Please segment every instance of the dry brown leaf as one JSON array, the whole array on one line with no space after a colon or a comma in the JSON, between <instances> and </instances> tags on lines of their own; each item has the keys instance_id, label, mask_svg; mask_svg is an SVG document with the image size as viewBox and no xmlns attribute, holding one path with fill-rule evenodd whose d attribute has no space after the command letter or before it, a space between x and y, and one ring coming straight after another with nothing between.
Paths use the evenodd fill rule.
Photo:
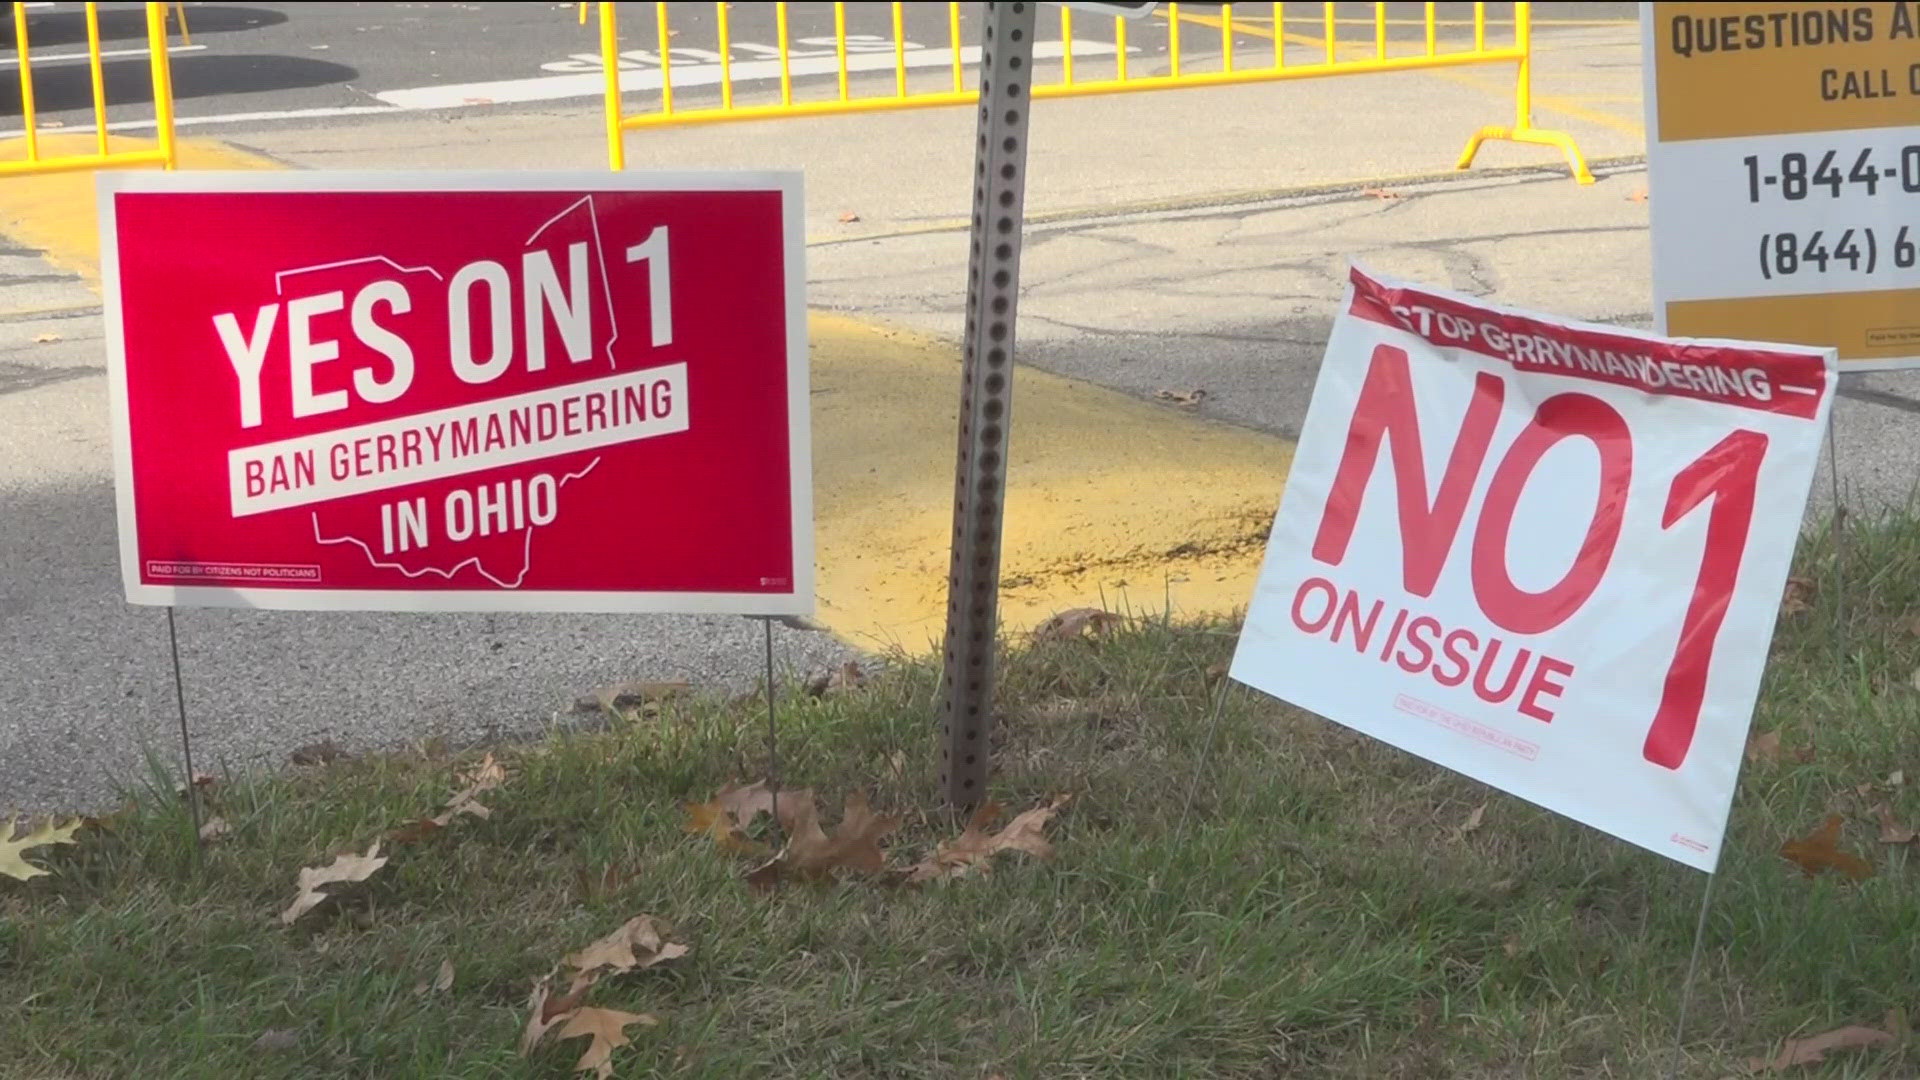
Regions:
<instances>
[{"instance_id":1,"label":"dry brown leaf","mask_svg":"<svg viewBox=\"0 0 1920 1080\"><path fill-rule=\"evenodd\" d=\"M909 870L906 881L913 883L963 876L975 870L989 872L992 857L1002 851L1017 849L1044 859L1051 856L1054 848L1044 835L1045 825L1072 796L1062 794L1046 805L1023 812L998 833L987 832L1003 810L998 803L988 802L976 809L959 838L939 844L933 852Z\"/></svg>"},{"instance_id":2,"label":"dry brown leaf","mask_svg":"<svg viewBox=\"0 0 1920 1080\"><path fill-rule=\"evenodd\" d=\"M1226 662L1218 662L1205 669L1204 676L1205 685L1210 688L1228 675L1231 666Z\"/></svg>"},{"instance_id":3,"label":"dry brown leaf","mask_svg":"<svg viewBox=\"0 0 1920 1080\"><path fill-rule=\"evenodd\" d=\"M764 856L769 850L765 844L747 838L737 826L733 814L713 800L706 803L683 803L688 819L683 825L683 830L689 834L708 836L721 850L731 854Z\"/></svg>"},{"instance_id":4,"label":"dry brown leaf","mask_svg":"<svg viewBox=\"0 0 1920 1080\"><path fill-rule=\"evenodd\" d=\"M1748 763L1778 763L1781 752L1781 733L1777 730L1765 732L1751 732L1746 747L1745 756Z\"/></svg>"},{"instance_id":5,"label":"dry brown leaf","mask_svg":"<svg viewBox=\"0 0 1920 1080\"><path fill-rule=\"evenodd\" d=\"M1076 640L1088 635L1101 636L1123 625L1124 617L1114 613L1095 608L1076 608L1056 614L1039 625L1032 634L1034 640Z\"/></svg>"},{"instance_id":6,"label":"dry brown leaf","mask_svg":"<svg viewBox=\"0 0 1920 1080\"><path fill-rule=\"evenodd\" d=\"M1400 193L1388 189L1378 188L1366 188L1360 193L1365 196L1383 201L1395 201L1403 198Z\"/></svg>"},{"instance_id":7,"label":"dry brown leaf","mask_svg":"<svg viewBox=\"0 0 1920 1080\"><path fill-rule=\"evenodd\" d=\"M228 822L222 817L214 816L205 820L199 830L199 835L202 840L213 840L231 833L231 828Z\"/></svg>"},{"instance_id":8,"label":"dry brown leaf","mask_svg":"<svg viewBox=\"0 0 1920 1080\"><path fill-rule=\"evenodd\" d=\"M617 930L565 959L564 964L577 970L576 985L579 977L597 977L602 968L613 974L622 974L635 970L643 969L686 955L689 950L687 945L667 942L660 936L651 916L642 914L630 920Z\"/></svg>"},{"instance_id":9,"label":"dry brown leaf","mask_svg":"<svg viewBox=\"0 0 1920 1080\"><path fill-rule=\"evenodd\" d=\"M1791 577L1787 579L1779 612L1781 616L1790 616L1810 610L1812 599L1815 593L1815 584L1812 579L1801 577Z\"/></svg>"},{"instance_id":10,"label":"dry brown leaf","mask_svg":"<svg viewBox=\"0 0 1920 1080\"><path fill-rule=\"evenodd\" d=\"M82 825L78 818L61 827L51 818L39 827L16 836L17 818L10 818L5 828L0 831L0 874L22 881L48 875L52 872L25 862L24 854L30 848L59 844L75 844L74 835Z\"/></svg>"},{"instance_id":11,"label":"dry brown leaf","mask_svg":"<svg viewBox=\"0 0 1920 1080\"><path fill-rule=\"evenodd\" d=\"M200 792L202 798L208 798L213 788L217 783L216 778L208 774L196 771L193 775L193 788ZM188 790L186 783L182 782L175 785L176 796L185 798Z\"/></svg>"},{"instance_id":12,"label":"dry brown leaf","mask_svg":"<svg viewBox=\"0 0 1920 1080\"><path fill-rule=\"evenodd\" d=\"M332 740L328 739L297 748L288 755L291 764L304 766L328 764L348 756Z\"/></svg>"},{"instance_id":13,"label":"dry brown leaf","mask_svg":"<svg viewBox=\"0 0 1920 1080\"><path fill-rule=\"evenodd\" d=\"M1453 839L1457 841L1478 830L1481 826L1488 803L1484 801L1471 811L1467 818L1454 830Z\"/></svg>"},{"instance_id":14,"label":"dry brown leaf","mask_svg":"<svg viewBox=\"0 0 1920 1080\"><path fill-rule=\"evenodd\" d=\"M806 799L793 798L791 812L785 795L780 804L782 823L791 838L779 854L748 874L747 882L758 889L768 887L787 876L823 881L839 869L870 874L885 870L886 858L879 841L899 826L898 817L875 814L864 791L856 791L846 796L842 819L830 835L820 824L817 806L808 791Z\"/></svg>"},{"instance_id":15,"label":"dry brown leaf","mask_svg":"<svg viewBox=\"0 0 1920 1080\"><path fill-rule=\"evenodd\" d=\"M653 1026L659 1022L651 1015L630 1013L598 1007L578 1008L569 1018L556 1036L562 1040L589 1035L592 1041L575 1066L575 1072L595 1072L601 1080L606 1080L615 1074L610 1060L614 1050L631 1043L623 1029L634 1024Z\"/></svg>"},{"instance_id":16,"label":"dry brown leaf","mask_svg":"<svg viewBox=\"0 0 1920 1080\"><path fill-rule=\"evenodd\" d=\"M1761 1071L1779 1072L1823 1061L1829 1051L1869 1046L1892 1041L1894 1036L1888 1032L1868 1027L1855 1025L1842 1028L1809 1038L1788 1040L1775 1058L1750 1058L1748 1062L1750 1068Z\"/></svg>"},{"instance_id":17,"label":"dry brown leaf","mask_svg":"<svg viewBox=\"0 0 1920 1080\"><path fill-rule=\"evenodd\" d=\"M455 970L451 959L443 959L433 978L429 980L423 980L414 987L416 994L424 994L430 991L437 992L444 992L450 989L454 980Z\"/></svg>"},{"instance_id":18,"label":"dry brown leaf","mask_svg":"<svg viewBox=\"0 0 1920 1080\"><path fill-rule=\"evenodd\" d=\"M1188 407L1196 406L1207 397L1207 390L1198 388L1185 391L1163 390L1156 392L1156 398L1181 406Z\"/></svg>"},{"instance_id":19,"label":"dry brown leaf","mask_svg":"<svg viewBox=\"0 0 1920 1080\"><path fill-rule=\"evenodd\" d=\"M254 1051L271 1052L290 1050L298 1047L299 1039L297 1031L282 1029L267 1029L250 1045Z\"/></svg>"},{"instance_id":20,"label":"dry brown leaf","mask_svg":"<svg viewBox=\"0 0 1920 1080\"><path fill-rule=\"evenodd\" d=\"M1630 201L1645 203L1649 198L1648 188L1639 188L1630 193L1626 198Z\"/></svg>"},{"instance_id":21,"label":"dry brown leaf","mask_svg":"<svg viewBox=\"0 0 1920 1080\"><path fill-rule=\"evenodd\" d=\"M290 925L304 914L331 897L320 889L325 885L363 882L388 863L388 858L379 855L381 843L376 840L364 855L346 854L338 855L328 866L301 868L297 878L299 893L291 905L279 915L281 923Z\"/></svg>"},{"instance_id":22,"label":"dry brown leaf","mask_svg":"<svg viewBox=\"0 0 1920 1080\"><path fill-rule=\"evenodd\" d=\"M576 709L583 711L601 711L610 713L629 708L644 708L686 695L692 691L692 685L686 681L657 680L653 681L629 681L602 688L576 702Z\"/></svg>"},{"instance_id":23,"label":"dry brown leaf","mask_svg":"<svg viewBox=\"0 0 1920 1080\"><path fill-rule=\"evenodd\" d=\"M591 980L574 986L564 995L556 996L552 993L551 976L535 980L528 1002L529 1017L520 1043L519 1052L523 1057L530 1053L552 1027L568 1019L579 1007L582 1000L592 984Z\"/></svg>"},{"instance_id":24,"label":"dry brown leaf","mask_svg":"<svg viewBox=\"0 0 1920 1080\"><path fill-rule=\"evenodd\" d=\"M1781 855L1796 864L1806 876L1812 877L1826 870L1834 870L1858 882L1874 875L1873 866L1860 857L1838 850L1837 846L1843 821L1839 814L1829 816L1818 830L1806 837L1787 841L1780 850Z\"/></svg>"},{"instance_id":25,"label":"dry brown leaf","mask_svg":"<svg viewBox=\"0 0 1920 1080\"><path fill-rule=\"evenodd\" d=\"M402 844L419 843L445 828L445 824L436 818L422 818L387 833L388 841Z\"/></svg>"},{"instance_id":26,"label":"dry brown leaf","mask_svg":"<svg viewBox=\"0 0 1920 1080\"><path fill-rule=\"evenodd\" d=\"M1920 611L1916 611L1905 618L1901 624L1910 636L1920 637Z\"/></svg>"},{"instance_id":27,"label":"dry brown leaf","mask_svg":"<svg viewBox=\"0 0 1920 1080\"><path fill-rule=\"evenodd\" d=\"M862 220L859 214L851 211L841 212L837 219L841 223L851 223L858 222Z\"/></svg>"},{"instance_id":28,"label":"dry brown leaf","mask_svg":"<svg viewBox=\"0 0 1920 1080\"><path fill-rule=\"evenodd\" d=\"M47 332L35 335L34 342L42 344L58 342L63 340L61 335L57 333Z\"/></svg>"},{"instance_id":29,"label":"dry brown leaf","mask_svg":"<svg viewBox=\"0 0 1920 1080\"><path fill-rule=\"evenodd\" d=\"M1890 804L1883 802L1875 808L1882 828L1879 837L1880 843L1896 845L1910 843L1920 836L1920 832L1900 826L1894 817Z\"/></svg>"},{"instance_id":30,"label":"dry brown leaf","mask_svg":"<svg viewBox=\"0 0 1920 1080\"><path fill-rule=\"evenodd\" d=\"M486 819L490 817L490 809L478 802L478 796L497 789L508 779L508 774L502 765L496 761L492 753L488 753L475 769L457 776L457 783L465 785L444 803L442 813L430 819L435 825L446 827L463 814Z\"/></svg>"}]
</instances>

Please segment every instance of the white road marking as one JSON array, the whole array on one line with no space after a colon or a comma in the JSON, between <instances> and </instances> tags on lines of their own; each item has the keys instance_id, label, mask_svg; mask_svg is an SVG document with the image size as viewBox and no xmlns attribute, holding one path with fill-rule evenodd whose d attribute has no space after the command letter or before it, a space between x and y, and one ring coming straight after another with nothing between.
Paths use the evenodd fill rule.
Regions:
<instances>
[{"instance_id":1,"label":"white road marking","mask_svg":"<svg viewBox=\"0 0 1920 1080\"><path fill-rule=\"evenodd\" d=\"M42 55L29 51L29 62L35 66L56 62L72 60L86 61L89 57L87 53L74 53ZM103 59L108 58L148 55L149 50L145 48L128 48L130 49L104 50L99 54ZM175 45L168 48L169 55L206 50L208 46L203 45ZM0 67L9 67L18 66L18 56L0 58Z\"/></svg>"},{"instance_id":2,"label":"white road marking","mask_svg":"<svg viewBox=\"0 0 1920 1080\"><path fill-rule=\"evenodd\" d=\"M604 92L604 77L596 72L481 83L453 84L389 91L373 95L384 104L253 111L197 116L176 116L176 127L340 118L436 109L472 108L488 105L600 97ZM720 65L683 63L671 68L674 87L718 85ZM735 84L778 79L778 60L735 62L730 69ZM912 48L904 54L907 68L951 67L952 49ZM833 57L799 57L789 63L790 74L795 77L836 73L838 64ZM849 53L849 72L892 71L894 58L890 53ZM620 80L623 93L660 88L659 70L622 71ZM1075 46L1076 58L1114 55L1114 45L1082 41ZM157 126L153 119L109 122L108 131L150 131ZM1056 42L1036 42L1033 53L1036 60L1059 59L1065 50ZM76 124L56 129L63 134L87 134L97 130L93 124ZM981 54L978 46L961 49L962 64L977 65ZM20 129L0 131L0 139L20 138L26 133ZM964 85L977 87L977 75L969 72Z\"/></svg>"}]
</instances>

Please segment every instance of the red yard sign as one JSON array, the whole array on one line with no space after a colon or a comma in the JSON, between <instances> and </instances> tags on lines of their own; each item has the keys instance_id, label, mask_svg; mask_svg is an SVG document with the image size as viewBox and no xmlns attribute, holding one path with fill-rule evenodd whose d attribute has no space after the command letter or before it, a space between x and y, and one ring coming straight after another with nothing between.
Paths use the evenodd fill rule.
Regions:
<instances>
[{"instance_id":1,"label":"red yard sign","mask_svg":"<svg viewBox=\"0 0 1920 1080\"><path fill-rule=\"evenodd\" d=\"M130 602L319 609L808 613L814 604L800 184L795 175L289 174L103 174L99 191L122 572Z\"/></svg>"}]
</instances>

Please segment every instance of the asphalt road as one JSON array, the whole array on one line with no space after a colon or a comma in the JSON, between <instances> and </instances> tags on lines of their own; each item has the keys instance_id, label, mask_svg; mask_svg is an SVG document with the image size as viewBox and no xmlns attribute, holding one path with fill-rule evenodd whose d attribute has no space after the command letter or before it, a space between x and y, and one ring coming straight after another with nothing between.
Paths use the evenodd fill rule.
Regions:
<instances>
[{"instance_id":1,"label":"asphalt road","mask_svg":"<svg viewBox=\"0 0 1920 1080\"><path fill-rule=\"evenodd\" d=\"M340 117L419 109L505 108L596 97L601 93L597 25L580 26L572 3L196 3L186 5L190 41L174 37L172 65L178 119L185 125L249 126L324 123ZM85 54L86 24L78 4L33 5L28 27L39 116L68 130L89 130L93 117ZM151 94L140 4L99 4L110 126L137 131L151 120ZM720 56L714 3L668 3L668 62L682 107L716 99ZM776 75L768 59L778 54L773 3L735 3L730 8L728 56L743 94L772 94ZM836 77L834 4L796 3L789 5L792 72L799 95L832 90ZM915 83L942 84L950 77L948 4L922 2L902 5L905 48ZM893 4L848 3L845 22L857 82L892 85ZM620 4L622 70L641 94L656 86L661 62L655 4ZM1634 4L1570 3L1546 6L1538 17L1541 35L1594 20L1631 19ZM1164 69L1168 41L1164 19L1132 24L1129 41L1134 74ZM1081 13L1075 23L1076 53L1105 72L1114 39L1110 20ZM1422 3L1387 4L1391 50L1419 47ZM1286 30L1304 57L1320 29L1322 4L1286 4ZM1439 3L1441 48L1462 46L1471 38L1471 3ZM0 58L0 126L17 130L21 107L16 58ZM1338 40L1372 41L1372 4L1338 4ZM1219 29L1191 22L1183 27L1183 54L1192 61L1221 51ZM962 48L977 44L980 4L959 5ZM1240 4L1234 18L1254 29L1271 22L1271 4ZM1038 55L1058 54L1058 15L1044 12ZM1252 30L1232 36L1241 56L1262 54L1272 43ZM1504 39L1505 5L1490 5L1491 39ZM1216 7L1188 4L1188 17L1215 18Z\"/></svg>"}]
</instances>

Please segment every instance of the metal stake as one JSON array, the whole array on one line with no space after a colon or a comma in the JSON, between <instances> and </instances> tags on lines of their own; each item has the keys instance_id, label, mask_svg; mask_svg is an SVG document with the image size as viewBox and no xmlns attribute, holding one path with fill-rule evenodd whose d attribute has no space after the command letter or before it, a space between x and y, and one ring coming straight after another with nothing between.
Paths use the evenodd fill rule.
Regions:
<instances>
[{"instance_id":1,"label":"metal stake","mask_svg":"<svg viewBox=\"0 0 1920 1080\"><path fill-rule=\"evenodd\" d=\"M777 716L775 700L775 677L772 618L763 618L765 654L765 687L767 706L767 735L769 759L767 781L770 791L770 803L773 820L777 826L780 822L778 810L779 782L777 751Z\"/></svg>"},{"instance_id":2,"label":"metal stake","mask_svg":"<svg viewBox=\"0 0 1920 1080\"><path fill-rule=\"evenodd\" d=\"M965 811L983 799L989 769L1000 556L1023 213L1032 49L1037 10L1034 3L987 2L980 63L982 72L963 369L942 700L942 782L949 804Z\"/></svg>"},{"instance_id":3,"label":"metal stake","mask_svg":"<svg viewBox=\"0 0 1920 1080\"><path fill-rule=\"evenodd\" d=\"M1718 874L1709 872L1703 893L1688 970L1684 981L1674 1041L1674 1052L1668 1077L1678 1076L1681 1067L1682 1043L1693 988L1703 949L1704 937L1714 885Z\"/></svg>"},{"instance_id":4,"label":"metal stake","mask_svg":"<svg viewBox=\"0 0 1920 1080\"><path fill-rule=\"evenodd\" d=\"M168 634L185 772L185 789L197 863L204 843L202 835L196 775L191 754L191 745L177 637L175 610L170 604L166 609Z\"/></svg>"},{"instance_id":5,"label":"metal stake","mask_svg":"<svg viewBox=\"0 0 1920 1080\"><path fill-rule=\"evenodd\" d=\"M1842 492L1839 476L1840 466L1837 445L1837 409L1829 412L1828 443L1829 467L1832 490L1832 532L1834 547L1834 582L1835 642L1844 657L1846 649L1846 580L1844 570L1846 514L1842 501Z\"/></svg>"},{"instance_id":6,"label":"metal stake","mask_svg":"<svg viewBox=\"0 0 1920 1080\"><path fill-rule=\"evenodd\" d=\"M1173 845L1176 849L1183 837L1187 821L1201 780L1206 775L1217 731L1222 717L1227 696L1231 689L1231 678L1222 675L1220 689L1213 703L1201 754L1196 764L1174 835Z\"/></svg>"}]
</instances>

